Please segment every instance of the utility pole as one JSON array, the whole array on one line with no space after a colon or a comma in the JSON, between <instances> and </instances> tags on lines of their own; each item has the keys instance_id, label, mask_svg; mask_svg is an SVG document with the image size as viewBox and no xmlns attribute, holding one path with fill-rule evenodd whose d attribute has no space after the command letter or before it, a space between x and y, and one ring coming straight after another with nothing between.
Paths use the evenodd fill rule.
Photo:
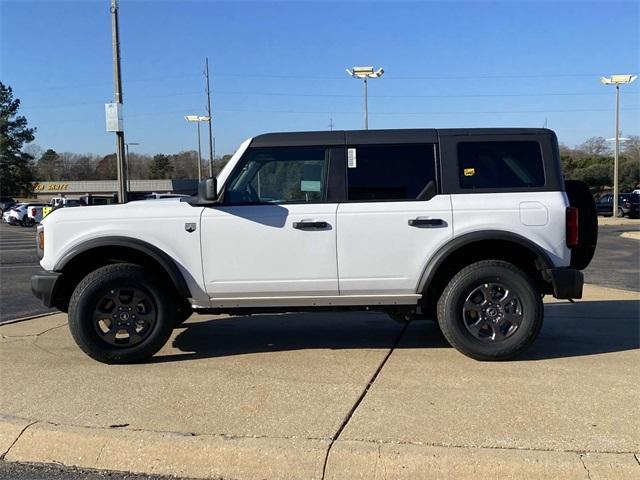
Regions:
<instances>
[{"instance_id":1,"label":"utility pole","mask_svg":"<svg viewBox=\"0 0 640 480\"><path fill-rule=\"evenodd\" d=\"M123 102L121 72L119 37L118 8L119 10L118 0L111 0L112 38L113 63L114 83L114 101L121 106ZM118 198L119 203L127 203L127 172L124 164L125 160L125 144L124 131L116 131L117 172Z\"/></svg>"},{"instance_id":2,"label":"utility pole","mask_svg":"<svg viewBox=\"0 0 640 480\"><path fill-rule=\"evenodd\" d=\"M333 118L331 116L330 118L330 122L328 126L329 126L331 132L332 131L333 131L334 126L335 126L333 122Z\"/></svg>"},{"instance_id":3,"label":"utility pole","mask_svg":"<svg viewBox=\"0 0 640 480\"><path fill-rule=\"evenodd\" d=\"M614 164L614 191L613 204L612 217L615 218L618 216L618 193L619 189L618 176L619 154L619 139L620 135L619 124L619 115L620 93L620 85L616 82L616 107L615 130Z\"/></svg>"},{"instance_id":4,"label":"utility pole","mask_svg":"<svg viewBox=\"0 0 640 480\"><path fill-rule=\"evenodd\" d=\"M209 176L213 178L213 170L215 159L213 155L212 121L211 108L210 89L209 70L208 61L208 57L206 57L205 68L206 83L207 103L208 128L209 134Z\"/></svg>"}]
</instances>

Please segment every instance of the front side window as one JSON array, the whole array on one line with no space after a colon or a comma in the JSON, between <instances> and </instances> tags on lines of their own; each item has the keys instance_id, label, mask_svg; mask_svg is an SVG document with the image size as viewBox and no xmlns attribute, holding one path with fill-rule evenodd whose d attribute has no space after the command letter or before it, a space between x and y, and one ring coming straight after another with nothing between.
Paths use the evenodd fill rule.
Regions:
<instances>
[{"instance_id":1,"label":"front side window","mask_svg":"<svg viewBox=\"0 0 640 480\"><path fill-rule=\"evenodd\" d=\"M348 201L381 201L392 200L401 201L427 199L427 192L435 192L435 169L434 148L433 144L403 144L399 145L376 145L352 146L348 148L347 180L348 184Z\"/></svg>"},{"instance_id":2,"label":"front side window","mask_svg":"<svg viewBox=\"0 0 640 480\"><path fill-rule=\"evenodd\" d=\"M261 148L250 150L244 155L240 165L234 172L229 180L224 196L224 201L229 204L284 203L315 203L323 201L326 197L326 189L329 149L322 147L278 147L276 148Z\"/></svg>"},{"instance_id":3,"label":"front side window","mask_svg":"<svg viewBox=\"0 0 640 480\"><path fill-rule=\"evenodd\" d=\"M487 141L483 142L462 142L458 144L458 163L460 187L467 189L540 187L545 185L544 169L540 145L536 142L528 141Z\"/></svg>"}]
</instances>

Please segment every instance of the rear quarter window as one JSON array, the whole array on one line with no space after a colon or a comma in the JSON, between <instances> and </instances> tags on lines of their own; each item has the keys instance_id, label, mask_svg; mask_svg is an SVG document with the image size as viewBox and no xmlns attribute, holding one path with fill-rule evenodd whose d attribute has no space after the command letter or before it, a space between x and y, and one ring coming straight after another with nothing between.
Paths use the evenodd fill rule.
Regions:
<instances>
[{"instance_id":1,"label":"rear quarter window","mask_svg":"<svg viewBox=\"0 0 640 480\"><path fill-rule=\"evenodd\" d=\"M460 187L464 189L490 189L534 187L541 187L545 185L545 174L540 143L532 141L485 141L483 142L462 142L458 144L458 174Z\"/></svg>"}]
</instances>

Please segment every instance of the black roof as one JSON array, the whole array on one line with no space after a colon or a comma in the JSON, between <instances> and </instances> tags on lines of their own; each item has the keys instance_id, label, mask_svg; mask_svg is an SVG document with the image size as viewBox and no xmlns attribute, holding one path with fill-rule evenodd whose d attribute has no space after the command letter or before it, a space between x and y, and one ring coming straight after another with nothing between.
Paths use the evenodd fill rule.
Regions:
<instances>
[{"instance_id":1,"label":"black roof","mask_svg":"<svg viewBox=\"0 0 640 480\"><path fill-rule=\"evenodd\" d=\"M254 137L251 144L252 147L302 146L318 145L372 144L383 143L434 143L438 141L438 137L445 136L501 135L555 135L552 130L541 128L468 128L466 129L395 129L373 130L323 131L293 132L267 133Z\"/></svg>"}]
</instances>

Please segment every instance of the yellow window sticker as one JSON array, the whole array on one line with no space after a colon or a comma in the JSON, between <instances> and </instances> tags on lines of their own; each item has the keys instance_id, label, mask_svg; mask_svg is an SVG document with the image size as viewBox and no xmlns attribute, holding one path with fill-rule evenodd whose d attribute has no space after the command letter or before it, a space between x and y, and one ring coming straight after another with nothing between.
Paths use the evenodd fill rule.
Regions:
<instances>
[{"instance_id":1,"label":"yellow window sticker","mask_svg":"<svg viewBox=\"0 0 640 480\"><path fill-rule=\"evenodd\" d=\"M475 168L465 168L463 172L466 177L474 176L475 174Z\"/></svg>"}]
</instances>

